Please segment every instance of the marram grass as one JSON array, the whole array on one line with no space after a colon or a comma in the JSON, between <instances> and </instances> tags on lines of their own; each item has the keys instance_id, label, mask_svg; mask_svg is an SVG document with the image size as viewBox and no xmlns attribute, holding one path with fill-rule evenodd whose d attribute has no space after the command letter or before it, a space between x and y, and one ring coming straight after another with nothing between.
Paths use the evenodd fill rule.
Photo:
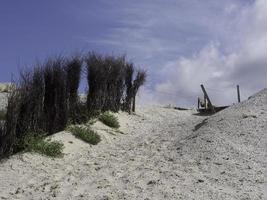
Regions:
<instances>
[{"instance_id":1,"label":"marram grass","mask_svg":"<svg viewBox=\"0 0 267 200\"><path fill-rule=\"evenodd\" d=\"M69 130L75 137L80 139L90 144L94 145L98 144L101 140L100 136L94 131L87 127L76 126L72 126L68 128L68 132Z\"/></svg>"},{"instance_id":2,"label":"marram grass","mask_svg":"<svg viewBox=\"0 0 267 200\"><path fill-rule=\"evenodd\" d=\"M106 125L113 128L118 128L120 127L119 123L118 118L111 113L109 112L105 112L99 116L99 120L105 124Z\"/></svg>"}]
</instances>

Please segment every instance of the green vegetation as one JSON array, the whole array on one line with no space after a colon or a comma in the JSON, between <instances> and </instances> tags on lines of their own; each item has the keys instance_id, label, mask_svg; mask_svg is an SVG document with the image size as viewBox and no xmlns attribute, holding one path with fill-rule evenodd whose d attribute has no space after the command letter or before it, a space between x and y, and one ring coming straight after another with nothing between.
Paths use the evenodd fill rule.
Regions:
<instances>
[{"instance_id":1,"label":"green vegetation","mask_svg":"<svg viewBox=\"0 0 267 200\"><path fill-rule=\"evenodd\" d=\"M50 135L63 130L70 124L84 124L90 119L99 117L102 122L111 127L118 128L119 124L117 118L108 113L100 114L106 111L118 112L120 109L130 113L134 111L135 97L140 86L144 84L146 77L146 72L142 70L136 70L134 64L127 61L125 56L103 56L93 52L84 55L70 56L59 56L47 59L45 62L35 64L26 70L21 70L18 79L9 93L7 109L6 113L0 113L0 159L24 150L33 150L41 153L55 155L61 146L56 143L49 143L44 140L34 138L26 141L26 148L22 148L18 142L24 140L29 133L35 133L41 137L43 132ZM86 74L88 90L86 102L82 101L79 96L78 90L83 72ZM97 144L100 140L99 136L90 130L79 131L79 137ZM94 122L92 120L89 124ZM89 134L84 133L89 132Z\"/></svg>"},{"instance_id":2,"label":"green vegetation","mask_svg":"<svg viewBox=\"0 0 267 200\"><path fill-rule=\"evenodd\" d=\"M0 120L5 120L6 114L6 112L2 110L0 110Z\"/></svg>"},{"instance_id":3,"label":"green vegetation","mask_svg":"<svg viewBox=\"0 0 267 200\"><path fill-rule=\"evenodd\" d=\"M91 118L87 123L88 126L90 126L96 123L97 121L97 119L95 118Z\"/></svg>"},{"instance_id":4,"label":"green vegetation","mask_svg":"<svg viewBox=\"0 0 267 200\"><path fill-rule=\"evenodd\" d=\"M67 129L74 135L74 136L90 144L94 145L98 144L101 140L100 136L95 132L89 128L87 127L76 126L72 126Z\"/></svg>"},{"instance_id":5,"label":"green vegetation","mask_svg":"<svg viewBox=\"0 0 267 200\"><path fill-rule=\"evenodd\" d=\"M62 143L54 141L49 141L44 139L44 137L36 136L34 136L30 134L30 135L25 136L21 143L22 146L21 147L27 151L34 152L51 157L59 157L63 155L62 152L64 146Z\"/></svg>"},{"instance_id":6,"label":"green vegetation","mask_svg":"<svg viewBox=\"0 0 267 200\"><path fill-rule=\"evenodd\" d=\"M106 125L113 128L119 128L120 126L118 120L118 118L111 113L109 112L105 112L99 116L99 120L105 124Z\"/></svg>"}]
</instances>

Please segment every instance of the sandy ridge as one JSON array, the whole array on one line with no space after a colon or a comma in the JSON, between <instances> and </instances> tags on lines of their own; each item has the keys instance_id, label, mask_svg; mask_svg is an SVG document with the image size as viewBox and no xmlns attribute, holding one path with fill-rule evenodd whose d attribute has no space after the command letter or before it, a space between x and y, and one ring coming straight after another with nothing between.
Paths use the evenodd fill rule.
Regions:
<instances>
[{"instance_id":1,"label":"sandy ridge","mask_svg":"<svg viewBox=\"0 0 267 200\"><path fill-rule=\"evenodd\" d=\"M264 175L266 168L266 150L267 90L264 90L250 100L221 112L211 117L196 116L194 110L182 111L158 107L139 108L136 115L118 114L123 134L113 131L99 122L92 127L101 134L102 142L96 146L92 146L74 138L69 132L62 132L53 136L54 140L62 141L65 145L65 156L61 159L51 159L35 154L25 153L20 155L16 155L0 164L0 199L114 199L217 199L264 199L264 190L266 186Z\"/></svg>"}]
</instances>

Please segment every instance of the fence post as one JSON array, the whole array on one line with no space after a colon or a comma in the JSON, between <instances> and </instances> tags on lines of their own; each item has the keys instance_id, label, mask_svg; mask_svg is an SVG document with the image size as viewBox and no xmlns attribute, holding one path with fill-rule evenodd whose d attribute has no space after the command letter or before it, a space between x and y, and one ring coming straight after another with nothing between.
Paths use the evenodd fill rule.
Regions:
<instances>
[{"instance_id":1,"label":"fence post","mask_svg":"<svg viewBox=\"0 0 267 200\"><path fill-rule=\"evenodd\" d=\"M215 110L213 106L207 93L205 89L203 84L201 84L201 88L204 94L204 98L205 96L207 100L209 105L211 108L213 113L215 113Z\"/></svg>"},{"instance_id":2,"label":"fence post","mask_svg":"<svg viewBox=\"0 0 267 200\"><path fill-rule=\"evenodd\" d=\"M135 109L136 99L134 95L133 99L132 112L135 112Z\"/></svg>"},{"instance_id":3,"label":"fence post","mask_svg":"<svg viewBox=\"0 0 267 200\"><path fill-rule=\"evenodd\" d=\"M240 89L238 84L237 86L237 92L238 102L239 104L241 100L240 99Z\"/></svg>"}]
</instances>

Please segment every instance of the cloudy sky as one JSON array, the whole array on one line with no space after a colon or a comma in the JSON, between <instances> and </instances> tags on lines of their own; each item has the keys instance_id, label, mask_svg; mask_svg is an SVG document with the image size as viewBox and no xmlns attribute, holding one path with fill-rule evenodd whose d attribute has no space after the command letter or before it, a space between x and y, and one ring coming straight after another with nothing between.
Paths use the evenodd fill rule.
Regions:
<instances>
[{"instance_id":1,"label":"cloudy sky","mask_svg":"<svg viewBox=\"0 0 267 200\"><path fill-rule=\"evenodd\" d=\"M78 51L86 52L92 50L100 53L118 55L127 53L127 58L135 63L138 67L147 69L148 75L147 85L140 90L138 102L144 104L175 104L179 106L190 106L196 104L197 95L201 95L200 84L204 84L213 102L218 105L236 103L236 85L240 84L242 100L267 86L267 0L261 0L134 0L56 0L49 0L43 1L33 0L21 1L0 1L0 81L9 81L12 73L16 75L20 67L31 66L38 60L44 59L48 56L62 54L66 55Z\"/></svg>"}]
</instances>

